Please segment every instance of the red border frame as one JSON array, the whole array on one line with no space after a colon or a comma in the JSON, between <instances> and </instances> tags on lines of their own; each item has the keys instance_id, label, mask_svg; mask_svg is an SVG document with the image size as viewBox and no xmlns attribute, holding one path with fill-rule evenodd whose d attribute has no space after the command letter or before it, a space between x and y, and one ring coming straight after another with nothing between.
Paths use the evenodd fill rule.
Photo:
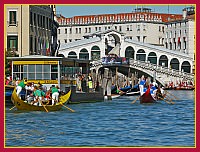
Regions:
<instances>
[{"instance_id":1,"label":"red border frame","mask_svg":"<svg viewBox=\"0 0 200 152\"><path fill-rule=\"evenodd\" d=\"M130 152L134 151L135 152L142 152L140 151L149 152L151 151L156 152L160 151L165 152L173 151L184 152L193 152L200 151L199 146L199 137L198 133L199 123L197 120L198 117L200 112L200 109L198 105L199 104L198 97L199 90L196 90L196 148L164 148L166 147L160 148L131 148L133 147L127 148L36 148L38 149L32 148L4 148L4 105L3 107L4 97L4 91L0 92L1 106L0 104L1 121L2 123L0 123L1 133L0 151L9 151L14 152L18 151L22 152L27 151L35 151L35 150L44 152L55 151L55 150L62 151L94 152L99 152L103 151L110 152L108 151L116 152L123 151ZM167 0L162 0L162 2L157 0L153 0L149 1L145 0L134 0L136 1L129 0L121 1L117 0L117 1L112 0L108 1L104 0L100 2L89 0L83 2L82 0L67 0L69 1L61 0L49 0L51 1L45 0L36 1L32 0L26 1L25 2L20 0L16 1L17 0L1 0L0 11L1 16L0 21L1 25L0 32L4 34L4 4L50 4L48 3L57 4L196 4L196 19L200 18L198 13L199 11L199 5L197 1L198 0L189 0L191 1L183 0L184 1L176 0L171 1ZM199 43L197 43L199 39L198 30L198 20L196 20L196 78L198 78L198 66L197 66L200 61L198 58ZM4 52L4 35L0 37L0 43L1 51ZM1 55L0 65L4 65L4 55ZM4 72L0 72L0 76L3 80L2 83L4 83ZM4 85L1 85L1 90L5 90L4 89ZM1 66L1 70L4 71L4 66ZM198 85L198 79L196 79L196 85Z\"/></svg>"}]
</instances>

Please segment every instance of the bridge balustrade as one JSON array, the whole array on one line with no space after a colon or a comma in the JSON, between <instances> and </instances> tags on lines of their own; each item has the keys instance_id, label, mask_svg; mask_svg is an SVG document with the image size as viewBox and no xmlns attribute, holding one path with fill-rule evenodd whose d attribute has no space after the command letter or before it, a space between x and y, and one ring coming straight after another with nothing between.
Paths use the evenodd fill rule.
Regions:
<instances>
[{"instance_id":1,"label":"bridge balustrade","mask_svg":"<svg viewBox=\"0 0 200 152\"><path fill-rule=\"evenodd\" d=\"M174 69L170 69L170 68L155 64L148 62L138 60L130 59L129 62L129 66L134 66L132 67L139 68L141 70L146 71L144 70L151 72L156 72L157 74L170 76L180 78L184 78L188 80L194 81L194 74L181 71ZM102 64L102 61L100 60L98 61L92 62L93 66L94 67L90 67L93 68L98 67L102 67L106 65L107 64ZM122 65L117 65L120 66Z\"/></svg>"}]
</instances>

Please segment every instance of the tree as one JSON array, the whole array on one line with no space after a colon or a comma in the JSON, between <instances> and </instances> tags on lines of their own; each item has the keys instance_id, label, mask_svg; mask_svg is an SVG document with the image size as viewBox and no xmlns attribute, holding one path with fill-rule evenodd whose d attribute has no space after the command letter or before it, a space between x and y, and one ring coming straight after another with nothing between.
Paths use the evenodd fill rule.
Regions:
<instances>
[{"instance_id":1,"label":"tree","mask_svg":"<svg viewBox=\"0 0 200 152\"><path fill-rule=\"evenodd\" d=\"M17 56L16 52L10 48L7 50L5 50L5 75L11 75L12 70L11 67L12 69L11 64L12 62L6 58L9 57L13 57Z\"/></svg>"}]
</instances>

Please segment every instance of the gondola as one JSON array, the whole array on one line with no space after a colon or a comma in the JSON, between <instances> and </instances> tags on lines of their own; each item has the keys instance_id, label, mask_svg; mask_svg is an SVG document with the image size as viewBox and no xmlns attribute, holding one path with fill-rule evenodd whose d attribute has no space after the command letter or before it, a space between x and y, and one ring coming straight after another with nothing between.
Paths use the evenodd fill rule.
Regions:
<instances>
[{"instance_id":1,"label":"gondola","mask_svg":"<svg viewBox=\"0 0 200 152\"><path fill-rule=\"evenodd\" d=\"M127 97L128 96L131 96L140 95L139 85L137 83L134 87L133 85L133 88L132 88L126 92Z\"/></svg>"},{"instance_id":2,"label":"gondola","mask_svg":"<svg viewBox=\"0 0 200 152\"><path fill-rule=\"evenodd\" d=\"M33 105L30 104L25 102L18 97L16 93L16 87L13 91L11 98L12 101L15 106L18 110L34 111L57 111L61 109L64 104L65 104L70 97L71 94L71 90L66 94L62 96L59 98L59 102L54 105L44 105L43 103L43 106L39 106Z\"/></svg>"},{"instance_id":3,"label":"gondola","mask_svg":"<svg viewBox=\"0 0 200 152\"><path fill-rule=\"evenodd\" d=\"M8 106L12 106L13 104L11 100L12 93L15 87L16 86L10 85L5 85L5 105ZM26 91L24 90L23 89L20 93L20 96L23 98L21 99L25 99Z\"/></svg>"},{"instance_id":4,"label":"gondola","mask_svg":"<svg viewBox=\"0 0 200 152\"><path fill-rule=\"evenodd\" d=\"M141 96L140 97L140 103L152 103L156 102L156 99L153 98L150 92L150 88L148 88L146 92Z\"/></svg>"}]
</instances>

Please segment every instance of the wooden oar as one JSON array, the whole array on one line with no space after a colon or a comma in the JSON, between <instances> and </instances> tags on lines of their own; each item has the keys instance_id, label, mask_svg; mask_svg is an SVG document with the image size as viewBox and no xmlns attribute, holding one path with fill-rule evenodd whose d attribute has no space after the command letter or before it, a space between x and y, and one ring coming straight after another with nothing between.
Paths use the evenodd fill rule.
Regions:
<instances>
[{"instance_id":1,"label":"wooden oar","mask_svg":"<svg viewBox=\"0 0 200 152\"><path fill-rule=\"evenodd\" d=\"M11 110L13 109L17 106L13 106L13 107L8 110Z\"/></svg>"},{"instance_id":2,"label":"wooden oar","mask_svg":"<svg viewBox=\"0 0 200 152\"><path fill-rule=\"evenodd\" d=\"M171 95L177 100L179 100L176 96L165 90L166 92L167 93Z\"/></svg>"},{"instance_id":3,"label":"wooden oar","mask_svg":"<svg viewBox=\"0 0 200 152\"><path fill-rule=\"evenodd\" d=\"M164 101L169 104L172 103L170 104L174 104L174 101L173 103L171 99L170 102L167 100L161 97L157 97L160 99ZM158 94L162 96L163 95L158 92Z\"/></svg>"},{"instance_id":4,"label":"wooden oar","mask_svg":"<svg viewBox=\"0 0 200 152\"><path fill-rule=\"evenodd\" d=\"M72 112L76 112L74 110L68 107L61 103L58 104L60 104L66 108L67 109L71 111Z\"/></svg>"},{"instance_id":5,"label":"wooden oar","mask_svg":"<svg viewBox=\"0 0 200 152\"><path fill-rule=\"evenodd\" d=\"M135 100L130 103L134 104L140 97L139 95Z\"/></svg>"},{"instance_id":6,"label":"wooden oar","mask_svg":"<svg viewBox=\"0 0 200 152\"><path fill-rule=\"evenodd\" d=\"M41 103L44 108L47 113L48 111L46 107L42 102L41 100Z\"/></svg>"},{"instance_id":7,"label":"wooden oar","mask_svg":"<svg viewBox=\"0 0 200 152\"><path fill-rule=\"evenodd\" d=\"M64 107L72 112L76 112L74 110L66 106L60 102L57 102L60 104ZM58 101L54 99L55 103L56 102ZM51 97L50 97L51 99L53 98Z\"/></svg>"}]
</instances>

